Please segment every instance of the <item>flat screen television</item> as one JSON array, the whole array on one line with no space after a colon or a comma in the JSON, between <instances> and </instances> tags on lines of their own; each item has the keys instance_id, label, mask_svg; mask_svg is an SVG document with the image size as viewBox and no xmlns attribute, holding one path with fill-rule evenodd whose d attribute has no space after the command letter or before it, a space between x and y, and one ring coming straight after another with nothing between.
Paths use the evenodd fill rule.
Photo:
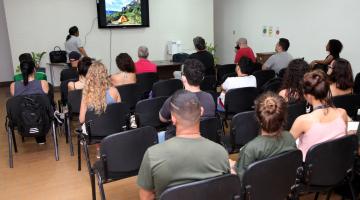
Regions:
<instances>
[{"instance_id":1,"label":"flat screen television","mask_svg":"<svg viewBox=\"0 0 360 200\"><path fill-rule=\"evenodd\" d=\"M149 9L148 0L97 0L98 24L99 28L120 28L141 27L149 27Z\"/></svg>"}]
</instances>

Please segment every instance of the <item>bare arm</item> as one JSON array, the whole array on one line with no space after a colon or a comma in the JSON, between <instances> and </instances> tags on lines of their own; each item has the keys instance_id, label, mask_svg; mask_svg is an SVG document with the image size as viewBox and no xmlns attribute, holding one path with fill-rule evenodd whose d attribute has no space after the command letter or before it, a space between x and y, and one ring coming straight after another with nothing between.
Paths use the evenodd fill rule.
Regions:
<instances>
[{"instance_id":1,"label":"bare arm","mask_svg":"<svg viewBox=\"0 0 360 200\"><path fill-rule=\"evenodd\" d=\"M70 81L70 83L69 81L67 87L68 85L68 91L72 91L76 89L74 88L75 82Z\"/></svg>"},{"instance_id":2,"label":"bare arm","mask_svg":"<svg viewBox=\"0 0 360 200\"><path fill-rule=\"evenodd\" d=\"M79 47L78 49L83 56L86 57L88 56L84 48L83 47Z\"/></svg>"},{"instance_id":3,"label":"bare arm","mask_svg":"<svg viewBox=\"0 0 360 200\"><path fill-rule=\"evenodd\" d=\"M15 82L12 82L10 86L10 92L11 96L14 96L14 94Z\"/></svg>"},{"instance_id":4,"label":"bare arm","mask_svg":"<svg viewBox=\"0 0 360 200\"><path fill-rule=\"evenodd\" d=\"M85 116L87 109L87 107L84 99L82 99L81 102L79 116L79 121L81 124L85 122Z\"/></svg>"},{"instance_id":5,"label":"bare arm","mask_svg":"<svg viewBox=\"0 0 360 200\"><path fill-rule=\"evenodd\" d=\"M47 94L49 91L49 83L47 81L43 80L41 80L41 82L42 90Z\"/></svg>"},{"instance_id":6,"label":"bare arm","mask_svg":"<svg viewBox=\"0 0 360 200\"><path fill-rule=\"evenodd\" d=\"M304 132L304 124L302 118L302 116L299 116L294 122L290 130L290 132L294 138L295 140L299 138Z\"/></svg>"},{"instance_id":7,"label":"bare arm","mask_svg":"<svg viewBox=\"0 0 360 200\"><path fill-rule=\"evenodd\" d=\"M139 189L139 194L140 200L154 200L155 198L155 193L152 191L146 190L142 188Z\"/></svg>"}]
</instances>

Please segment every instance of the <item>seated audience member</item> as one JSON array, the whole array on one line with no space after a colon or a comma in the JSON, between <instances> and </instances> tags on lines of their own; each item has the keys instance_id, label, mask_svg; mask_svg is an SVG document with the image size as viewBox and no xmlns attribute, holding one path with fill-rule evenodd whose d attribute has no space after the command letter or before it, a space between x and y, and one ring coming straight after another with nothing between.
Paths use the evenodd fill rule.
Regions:
<instances>
[{"instance_id":1,"label":"seated audience member","mask_svg":"<svg viewBox=\"0 0 360 200\"><path fill-rule=\"evenodd\" d=\"M304 100L302 86L303 75L309 71L309 66L307 62L302 59L293 59L289 64L286 70L281 88L279 95L283 97L287 103L294 103L299 102Z\"/></svg>"},{"instance_id":2,"label":"seated audience member","mask_svg":"<svg viewBox=\"0 0 360 200\"><path fill-rule=\"evenodd\" d=\"M116 62L118 69L119 67L119 72L110 76L110 80L113 86L120 86L122 85L136 83L135 65L131 57L126 53L120 53L116 58Z\"/></svg>"},{"instance_id":3,"label":"seated audience member","mask_svg":"<svg viewBox=\"0 0 360 200\"><path fill-rule=\"evenodd\" d=\"M289 48L290 44L289 40L285 38L280 38L275 48L276 54L272 55L263 65L262 67L264 70L267 69L271 69L275 71L277 73L279 73L280 70L287 67L290 61L293 60L292 56L287 52L288 48Z\"/></svg>"},{"instance_id":4,"label":"seated audience member","mask_svg":"<svg viewBox=\"0 0 360 200\"><path fill-rule=\"evenodd\" d=\"M327 57L323 60L315 60L310 63L310 67L313 68L317 65L320 66L325 66L330 65L332 61L338 59L340 56L340 52L341 52L343 47L342 43L338 40L334 39L330 39L332 40L329 40L326 46L326 51L329 53Z\"/></svg>"},{"instance_id":5,"label":"seated audience member","mask_svg":"<svg viewBox=\"0 0 360 200\"><path fill-rule=\"evenodd\" d=\"M165 189L174 186L213 177L229 173L230 170L228 158L228 154L222 146L200 136L200 121L202 109L200 101L194 93L184 90L179 90L171 98L170 102L171 108L171 116L172 122L176 127L176 136L163 143L152 146L145 152L139 172L137 182L140 188L139 193L141 200L157 199Z\"/></svg>"},{"instance_id":6,"label":"seated audience member","mask_svg":"<svg viewBox=\"0 0 360 200\"><path fill-rule=\"evenodd\" d=\"M287 105L283 98L272 92L266 92L259 97L255 102L255 109L256 115L260 125L261 129L259 136L249 142L243 147L241 149L239 153L239 158L235 165L235 170L240 178L241 180L249 165L257 161L265 159L290 150L296 149L296 144L294 139L288 131L284 131L283 128L284 127L287 114Z\"/></svg>"},{"instance_id":7,"label":"seated audience member","mask_svg":"<svg viewBox=\"0 0 360 200\"><path fill-rule=\"evenodd\" d=\"M77 81L69 81L68 84L68 89L69 91L83 89L84 87L86 75L90 66L92 65L92 59L88 57L83 57L78 64L78 68L79 80Z\"/></svg>"},{"instance_id":8,"label":"seated audience member","mask_svg":"<svg viewBox=\"0 0 360 200\"><path fill-rule=\"evenodd\" d=\"M347 60L340 58L336 60L335 60L331 66L329 66L329 71L331 70L332 71L329 77L331 82L330 88L332 95L333 96L337 96L341 95L352 94L353 93L354 81L351 65Z\"/></svg>"},{"instance_id":9,"label":"seated audience member","mask_svg":"<svg viewBox=\"0 0 360 200\"><path fill-rule=\"evenodd\" d=\"M239 38L237 42L236 43L235 49L236 51L236 55L234 60L235 61L233 62L237 64L242 57L244 56L249 58L255 63L256 61L255 56L252 49L247 45L247 39L245 38Z\"/></svg>"},{"instance_id":10,"label":"seated audience member","mask_svg":"<svg viewBox=\"0 0 360 200\"><path fill-rule=\"evenodd\" d=\"M25 61L33 61L33 59L30 53L24 53L20 55L19 58L18 57L20 63L24 62ZM45 73L36 70L37 67L35 65L35 80L47 80L47 77ZM18 81L22 81L23 79L23 77L21 73L22 72L15 74L13 78L15 82ZM17 67L20 68L20 67L21 66Z\"/></svg>"},{"instance_id":11,"label":"seated audience member","mask_svg":"<svg viewBox=\"0 0 360 200\"><path fill-rule=\"evenodd\" d=\"M299 139L298 148L302 151L304 160L305 159L307 152L313 145L344 136L346 133L348 117L346 111L340 108L336 108L332 106L330 90L330 84L326 74L320 70L314 70L316 71L309 72L304 75L303 86L303 90L306 101L313 106L313 112L299 116L295 121L290 131L295 139Z\"/></svg>"},{"instance_id":12,"label":"seated audience member","mask_svg":"<svg viewBox=\"0 0 360 200\"><path fill-rule=\"evenodd\" d=\"M78 64L81 57L81 54L75 51L71 52L70 51L68 58L69 56L69 63L70 61L69 68L67 69L65 69L61 71L60 77L60 81L72 80L76 80L79 78L78 71Z\"/></svg>"},{"instance_id":13,"label":"seated audience member","mask_svg":"<svg viewBox=\"0 0 360 200\"><path fill-rule=\"evenodd\" d=\"M222 91L218 99L218 103L217 107L219 111L225 111L224 105L225 101L225 96L226 92L232 89L242 88L247 87L257 87L256 78L255 76L251 75L250 75L252 71L252 60L247 57L242 57L238 63L235 69L236 74L237 72L237 77L228 77L225 81L221 86Z\"/></svg>"},{"instance_id":14,"label":"seated audience member","mask_svg":"<svg viewBox=\"0 0 360 200\"><path fill-rule=\"evenodd\" d=\"M82 93L82 97L80 109L79 118L80 123L85 123L85 115L87 110L91 110L95 111L95 113L99 114L103 113L106 109L107 105L114 103L120 102L121 100L120 96L117 89L111 86L108 76L106 67L99 61L95 61L89 68L86 76L85 81L84 87Z\"/></svg>"},{"instance_id":15,"label":"seated audience member","mask_svg":"<svg viewBox=\"0 0 360 200\"><path fill-rule=\"evenodd\" d=\"M193 40L194 45L197 52L190 55L189 58L190 59L196 59L200 61L203 64L204 68L204 72L205 76L208 75L214 75L215 73L215 71L214 66L215 66L214 62L214 58L212 54L206 50L206 44L205 40L201 37L197 36L199 37L195 37Z\"/></svg>"},{"instance_id":16,"label":"seated audience member","mask_svg":"<svg viewBox=\"0 0 360 200\"><path fill-rule=\"evenodd\" d=\"M138 49L138 54L139 60L136 62L135 63L136 74L147 73L156 73L157 71L157 67L154 63L147 59L149 55L149 52L147 47L145 46L140 46Z\"/></svg>"},{"instance_id":17,"label":"seated audience member","mask_svg":"<svg viewBox=\"0 0 360 200\"><path fill-rule=\"evenodd\" d=\"M48 94L49 90L49 85L47 81L45 80L36 80L35 77L35 63L31 60L27 60L29 61L24 61L20 63L20 67L22 78L22 80L11 83L10 88L10 92L12 96L28 95L37 94ZM38 144L44 144L46 140L45 136L41 136L35 138Z\"/></svg>"},{"instance_id":18,"label":"seated audience member","mask_svg":"<svg viewBox=\"0 0 360 200\"><path fill-rule=\"evenodd\" d=\"M202 69L203 65L200 61L193 59L189 59L184 62L183 67L183 72L181 77L185 90L194 93L198 98L202 107L203 107L204 111L202 117L211 117L215 116L215 104L212 95L206 92L200 90L200 84L203 79L204 75ZM165 102L161 109L159 113L159 117L161 121L165 123L171 121L171 114L170 110L171 106L170 104L171 98L170 96Z\"/></svg>"}]
</instances>

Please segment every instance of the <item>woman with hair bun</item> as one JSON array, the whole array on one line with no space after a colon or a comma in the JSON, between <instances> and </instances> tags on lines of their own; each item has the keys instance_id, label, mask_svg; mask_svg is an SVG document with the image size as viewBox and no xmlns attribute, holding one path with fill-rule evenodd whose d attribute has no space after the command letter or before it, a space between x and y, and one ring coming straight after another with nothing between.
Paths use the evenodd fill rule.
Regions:
<instances>
[{"instance_id":1,"label":"woman with hair bun","mask_svg":"<svg viewBox=\"0 0 360 200\"><path fill-rule=\"evenodd\" d=\"M261 129L259 135L254 139L245 145L240 151L238 160L233 168L241 179L248 166L254 162L291 150L296 149L296 145L294 139L288 131L284 131L283 128L285 124L287 116L287 104L283 98L276 94L272 92L266 92L259 97L255 102L255 110L258 121Z\"/></svg>"},{"instance_id":2,"label":"woman with hair bun","mask_svg":"<svg viewBox=\"0 0 360 200\"><path fill-rule=\"evenodd\" d=\"M299 116L295 121L290 131L295 139L299 139L298 148L303 152L303 159L305 159L307 152L313 145L329 140L341 137L346 134L348 115L344 109L334 107L331 101L330 82L325 72L317 70L304 74L303 83L303 91L306 101L313 106L313 112Z\"/></svg>"}]
</instances>

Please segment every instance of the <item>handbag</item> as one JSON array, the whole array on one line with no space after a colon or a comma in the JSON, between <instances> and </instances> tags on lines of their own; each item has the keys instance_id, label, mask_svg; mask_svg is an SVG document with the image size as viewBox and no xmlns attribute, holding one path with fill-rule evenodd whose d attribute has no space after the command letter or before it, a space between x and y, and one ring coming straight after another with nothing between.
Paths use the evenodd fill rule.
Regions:
<instances>
[{"instance_id":1,"label":"handbag","mask_svg":"<svg viewBox=\"0 0 360 200\"><path fill-rule=\"evenodd\" d=\"M52 63L66 63L67 61L67 52L62 50L61 49L59 46L55 46L54 49L54 50L49 53L50 61Z\"/></svg>"}]
</instances>

